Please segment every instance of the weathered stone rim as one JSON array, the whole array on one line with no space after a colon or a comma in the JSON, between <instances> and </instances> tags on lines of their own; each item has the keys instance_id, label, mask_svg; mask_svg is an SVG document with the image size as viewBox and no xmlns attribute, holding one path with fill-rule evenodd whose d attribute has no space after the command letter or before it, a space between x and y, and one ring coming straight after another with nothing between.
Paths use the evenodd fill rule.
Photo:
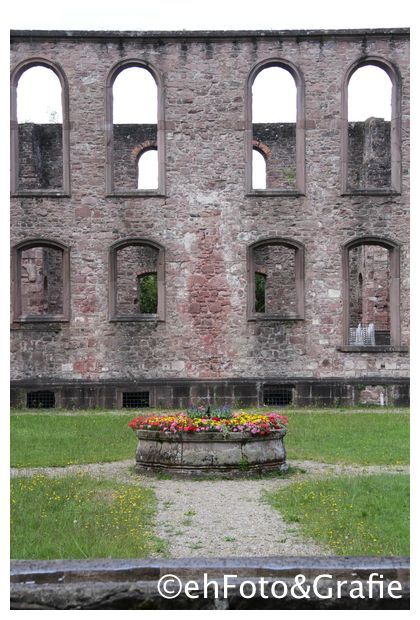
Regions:
<instances>
[{"instance_id":1,"label":"weathered stone rim","mask_svg":"<svg viewBox=\"0 0 420 620\"><path fill-rule=\"evenodd\" d=\"M183 443L198 442L216 442L225 443L229 442L240 443L246 443L252 441L267 441L281 438L286 435L286 429L282 429L276 430L264 435L256 434L249 432L214 432L210 431L190 432L178 432L174 433L160 430L134 429L136 435L138 439L165 442L179 442Z\"/></svg>"}]
</instances>

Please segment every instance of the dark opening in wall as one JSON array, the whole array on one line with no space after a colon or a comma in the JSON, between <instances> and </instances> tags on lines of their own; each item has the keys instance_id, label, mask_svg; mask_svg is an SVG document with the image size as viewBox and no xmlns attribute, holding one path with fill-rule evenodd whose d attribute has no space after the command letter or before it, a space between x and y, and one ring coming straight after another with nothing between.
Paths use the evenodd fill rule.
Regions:
<instances>
[{"instance_id":1,"label":"dark opening in wall","mask_svg":"<svg viewBox=\"0 0 420 620\"><path fill-rule=\"evenodd\" d=\"M55 408L55 396L54 392L50 391L38 391L34 392L27 392L27 408Z\"/></svg>"},{"instance_id":2,"label":"dark opening in wall","mask_svg":"<svg viewBox=\"0 0 420 620\"><path fill-rule=\"evenodd\" d=\"M268 385L264 387L264 405L277 406L285 406L293 402L293 386L289 385Z\"/></svg>"},{"instance_id":3,"label":"dark opening in wall","mask_svg":"<svg viewBox=\"0 0 420 620\"><path fill-rule=\"evenodd\" d=\"M190 394L190 389L189 385L175 385L173 388L173 397L176 398L189 398Z\"/></svg>"},{"instance_id":4,"label":"dark opening in wall","mask_svg":"<svg viewBox=\"0 0 420 620\"><path fill-rule=\"evenodd\" d=\"M148 390L143 392L123 392L123 400L122 404L123 408L142 408L150 406L149 401L149 394Z\"/></svg>"}]
</instances>

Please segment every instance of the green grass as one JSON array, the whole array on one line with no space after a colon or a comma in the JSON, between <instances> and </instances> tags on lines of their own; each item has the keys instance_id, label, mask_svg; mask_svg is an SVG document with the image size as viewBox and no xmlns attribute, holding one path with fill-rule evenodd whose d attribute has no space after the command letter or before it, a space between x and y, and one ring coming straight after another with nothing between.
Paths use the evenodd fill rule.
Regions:
<instances>
[{"instance_id":1,"label":"green grass","mask_svg":"<svg viewBox=\"0 0 420 620\"><path fill-rule=\"evenodd\" d=\"M386 464L393 465L409 463L409 414L405 412L371 411L353 413L349 410L320 410L309 411L282 410L289 418L289 430L285 440L288 459L313 460L330 463ZM102 462L134 458L136 441L133 431L127 427L127 422L135 416L136 412L112 412L102 413L95 411L75 413L69 415L46 413L16 413L11 416L11 462L13 467L38 466L57 466L71 464Z\"/></svg>"},{"instance_id":2,"label":"green grass","mask_svg":"<svg viewBox=\"0 0 420 620\"><path fill-rule=\"evenodd\" d=\"M409 413L384 413L380 412L352 413L330 411L326 412L300 412L288 411L289 423L288 433L285 439L286 450L288 459L306 459L329 463L356 463L365 465L374 464L386 464L390 465L407 464L409 460Z\"/></svg>"},{"instance_id":3,"label":"green grass","mask_svg":"<svg viewBox=\"0 0 420 620\"><path fill-rule=\"evenodd\" d=\"M13 479L11 485L11 558L16 559L72 559L116 557L121 558L148 557L153 552L165 552L165 544L153 534L153 526L156 509L156 501L153 491L138 486L119 484L113 481L95 480L86 476L53 478L37 475L31 478Z\"/></svg>"},{"instance_id":4,"label":"green grass","mask_svg":"<svg viewBox=\"0 0 420 620\"><path fill-rule=\"evenodd\" d=\"M381 474L381 475L346 477L297 483L273 493L266 493L266 497L270 504L279 511L287 522L300 524L300 533L326 545L337 555L408 556L410 552L409 545L409 476L400 474Z\"/></svg>"},{"instance_id":5,"label":"green grass","mask_svg":"<svg viewBox=\"0 0 420 620\"><path fill-rule=\"evenodd\" d=\"M74 464L117 461L133 457L134 462L137 441L134 432L126 424L133 418L132 414L115 415L107 414L99 415L92 412L92 415L28 414L11 415L11 463L12 467L62 466Z\"/></svg>"}]
</instances>

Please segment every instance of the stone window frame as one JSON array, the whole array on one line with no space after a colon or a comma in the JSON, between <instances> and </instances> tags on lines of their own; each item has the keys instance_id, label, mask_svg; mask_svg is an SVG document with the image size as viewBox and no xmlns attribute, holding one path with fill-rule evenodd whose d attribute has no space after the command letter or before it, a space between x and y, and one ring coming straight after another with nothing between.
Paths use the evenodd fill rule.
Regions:
<instances>
[{"instance_id":1,"label":"stone window frame","mask_svg":"<svg viewBox=\"0 0 420 620\"><path fill-rule=\"evenodd\" d=\"M247 247L247 288L248 292L247 299L247 321L283 320L304 320L305 316L305 278L304 274L305 266L305 246L300 242L288 238L274 237L260 239ZM254 274L256 270L255 267L254 250L267 245L282 245L295 251L295 279L297 306L297 312L293 315L285 315L278 313L255 313L255 283Z\"/></svg>"},{"instance_id":2,"label":"stone window frame","mask_svg":"<svg viewBox=\"0 0 420 620\"><path fill-rule=\"evenodd\" d=\"M111 69L107 77L105 89L106 137L106 162L105 173L106 197L131 196L165 196L166 189L165 154L165 135L164 131L165 123L164 91L163 80L160 74L154 66L147 61L134 58L130 58L117 62ZM126 69L136 67L147 70L152 76L155 81L157 90L157 134L156 147L158 154L158 188L154 189L116 189L114 184L113 123L113 87L115 80L120 73Z\"/></svg>"},{"instance_id":3,"label":"stone window frame","mask_svg":"<svg viewBox=\"0 0 420 620\"><path fill-rule=\"evenodd\" d=\"M111 245L109 252L109 321L114 322L165 322L165 250L163 246L156 242L149 239L136 237L134 238L129 238L118 241ZM157 279L158 305L156 314L121 315L117 314L117 255L118 251L129 246L146 246L151 247L158 251L157 268L156 267Z\"/></svg>"},{"instance_id":4,"label":"stone window frame","mask_svg":"<svg viewBox=\"0 0 420 620\"><path fill-rule=\"evenodd\" d=\"M71 189L70 176L70 128L69 91L67 78L63 70L59 64L42 57L32 57L22 61L16 66L11 75L11 94L10 98L11 104L11 192L12 196L40 196L69 197ZM18 130L17 107L17 88L19 80L23 73L30 68L41 66L52 70L59 79L61 86L62 118L62 138L63 178L62 189L25 189L19 188L19 145Z\"/></svg>"},{"instance_id":5,"label":"stone window frame","mask_svg":"<svg viewBox=\"0 0 420 620\"><path fill-rule=\"evenodd\" d=\"M301 70L291 62L282 58L275 57L260 61L252 68L246 81L245 92L245 147L246 151L245 166L245 182L246 196L300 196L305 194L305 104L304 79ZM295 81L297 101L296 112L296 189L271 188L261 189L253 189L252 184L252 151L254 147L252 120L252 86L258 74L265 69L272 67L279 67L289 72Z\"/></svg>"},{"instance_id":6,"label":"stone window frame","mask_svg":"<svg viewBox=\"0 0 420 620\"><path fill-rule=\"evenodd\" d=\"M70 248L57 240L41 238L31 238L23 241L15 245L12 249L12 298L13 322L26 323L47 323L68 322L70 319ZM62 261L63 301L63 313L55 315L22 316L21 264L22 251L37 247L47 247L62 251L63 260Z\"/></svg>"},{"instance_id":7,"label":"stone window frame","mask_svg":"<svg viewBox=\"0 0 420 620\"><path fill-rule=\"evenodd\" d=\"M401 77L398 68L393 64L384 58L372 55L360 58L351 64L345 73L342 85L341 110L341 195L397 195L401 193L402 158L401 153ZM391 81L392 86L391 109L391 186L386 188L353 189L348 187L348 87L350 79L358 69L370 65L375 66L385 71Z\"/></svg>"},{"instance_id":8,"label":"stone window frame","mask_svg":"<svg viewBox=\"0 0 420 620\"><path fill-rule=\"evenodd\" d=\"M400 312L400 245L391 239L387 238L372 236L365 236L355 238L346 243L342 247L343 287L343 346L337 348L339 350L349 352L378 352L399 350L406 351L407 347L401 347ZM390 285L389 289L390 321L390 345L373 345L369 346L349 345L350 309L349 252L353 249L362 245L377 245L388 250L390 263Z\"/></svg>"}]
</instances>

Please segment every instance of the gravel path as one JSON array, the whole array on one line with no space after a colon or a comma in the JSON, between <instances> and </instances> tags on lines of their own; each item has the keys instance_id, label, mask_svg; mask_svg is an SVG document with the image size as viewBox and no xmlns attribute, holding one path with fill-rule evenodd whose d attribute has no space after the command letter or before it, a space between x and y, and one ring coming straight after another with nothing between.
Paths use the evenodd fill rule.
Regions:
<instances>
[{"instance_id":1,"label":"gravel path","mask_svg":"<svg viewBox=\"0 0 420 620\"><path fill-rule=\"evenodd\" d=\"M309 540L305 540L300 536L298 527L284 522L279 513L270 507L264 500L264 492L278 489L301 480L337 475L353 475L383 473L408 473L408 466L363 466L319 463L311 461L290 461L291 465L302 470L291 478L242 479L228 480L187 480L177 479L165 480L150 476L133 473L133 459L108 463L44 468L12 469L12 476L31 476L37 474L60 476L84 472L94 477L109 478L122 482L147 486L154 490L158 500L157 535L168 541L170 557L190 557L300 555L329 555L330 551Z\"/></svg>"}]
</instances>

